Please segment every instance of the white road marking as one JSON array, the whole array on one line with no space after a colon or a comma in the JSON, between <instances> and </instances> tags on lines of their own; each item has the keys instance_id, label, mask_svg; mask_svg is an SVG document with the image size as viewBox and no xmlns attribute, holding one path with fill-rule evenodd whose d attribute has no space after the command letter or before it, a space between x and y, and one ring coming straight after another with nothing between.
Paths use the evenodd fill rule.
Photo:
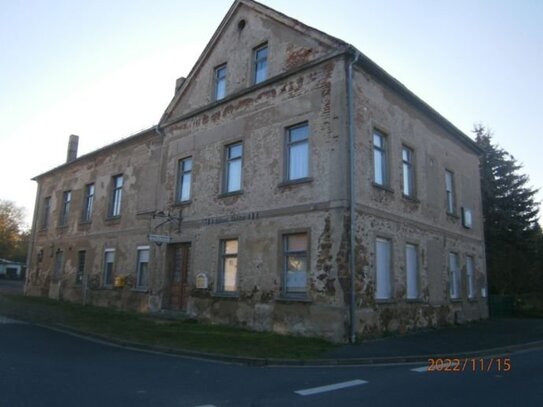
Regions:
<instances>
[{"instance_id":1,"label":"white road marking","mask_svg":"<svg viewBox=\"0 0 543 407\"><path fill-rule=\"evenodd\" d=\"M410 369L411 371L415 372L424 373L428 371L428 366L422 366L422 367Z\"/></svg>"},{"instance_id":2,"label":"white road marking","mask_svg":"<svg viewBox=\"0 0 543 407\"><path fill-rule=\"evenodd\" d=\"M312 388L299 390L295 391L295 393L302 396L306 396L325 392L332 391L345 388L356 386L368 383L367 381L357 379L350 381L344 382L328 385Z\"/></svg>"},{"instance_id":3,"label":"white road marking","mask_svg":"<svg viewBox=\"0 0 543 407\"><path fill-rule=\"evenodd\" d=\"M11 319L1 316L0 317L0 324L24 324L24 322L19 321Z\"/></svg>"}]
</instances>

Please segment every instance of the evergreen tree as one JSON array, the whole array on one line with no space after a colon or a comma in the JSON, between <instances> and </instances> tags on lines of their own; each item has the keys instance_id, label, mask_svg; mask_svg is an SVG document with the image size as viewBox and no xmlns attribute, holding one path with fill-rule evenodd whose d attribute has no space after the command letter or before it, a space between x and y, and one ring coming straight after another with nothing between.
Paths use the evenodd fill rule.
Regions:
<instances>
[{"instance_id":1,"label":"evergreen tree","mask_svg":"<svg viewBox=\"0 0 543 407\"><path fill-rule=\"evenodd\" d=\"M492 142L492 132L481 125L475 125L476 144L484 151L481 161L481 181L488 280L491 293L516 294L530 292L542 285L543 271L537 263L541 264L541 229L538 224L538 203L534 200L537 191L527 185L529 180L528 176L520 173L522 166L518 164L514 157Z\"/></svg>"}]
</instances>

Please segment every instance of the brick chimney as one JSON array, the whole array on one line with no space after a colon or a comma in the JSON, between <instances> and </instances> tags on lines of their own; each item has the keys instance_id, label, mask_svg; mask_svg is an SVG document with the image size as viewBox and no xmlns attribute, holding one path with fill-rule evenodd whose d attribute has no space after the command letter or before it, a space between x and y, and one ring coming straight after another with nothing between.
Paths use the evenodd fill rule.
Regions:
<instances>
[{"instance_id":1,"label":"brick chimney","mask_svg":"<svg viewBox=\"0 0 543 407\"><path fill-rule=\"evenodd\" d=\"M75 135L70 135L69 140L67 154L67 163L74 161L77 157L78 146L79 136Z\"/></svg>"}]
</instances>

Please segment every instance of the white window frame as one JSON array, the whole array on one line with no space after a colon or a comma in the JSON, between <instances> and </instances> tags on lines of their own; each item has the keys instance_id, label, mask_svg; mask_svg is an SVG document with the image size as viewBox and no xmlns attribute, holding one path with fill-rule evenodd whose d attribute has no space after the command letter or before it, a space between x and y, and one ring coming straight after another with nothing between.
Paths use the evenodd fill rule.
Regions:
<instances>
[{"instance_id":1,"label":"white window frame","mask_svg":"<svg viewBox=\"0 0 543 407\"><path fill-rule=\"evenodd\" d=\"M420 298L420 268L419 261L418 246L408 242L405 246L405 258L406 280L406 298L409 300L416 300Z\"/></svg>"},{"instance_id":2,"label":"white window frame","mask_svg":"<svg viewBox=\"0 0 543 407\"><path fill-rule=\"evenodd\" d=\"M448 252L448 268L449 272L450 294L450 299L457 300L461 298L461 279L460 270L459 257L458 253L454 252Z\"/></svg>"},{"instance_id":3,"label":"white window frame","mask_svg":"<svg viewBox=\"0 0 543 407\"><path fill-rule=\"evenodd\" d=\"M475 299L477 290L476 291L475 268L475 261L473 256L469 255L466 258L466 271L467 289L467 293L468 299Z\"/></svg>"},{"instance_id":4,"label":"white window frame","mask_svg":"<svg viewBox=\"0 0 543 407\"><path fill-rule=\"evenodd\" d=\"M183 203L190 202L191 198L192 190L192 173L193 163L192 156L189 156L179 160L177 166L177 192L176 201L179 203ZM188 180L185 184L185 182L188 178Z\"/></svg>"},{"instance_id":5,"label":"white window frame","mask_svg":"<svg viewBox=\"0 0 543 407\"><path fill-rule=\"evenodd\" d=\"M445 170L445 185L446 197L447 213L453 215L456 213L456 203L455 190L454 173L449 170Z\"/></svg>"},{"instance_id":6,"label":"white window frame","mask_svg":"<svg viewBox=\"0 0 543 407\"><path fill-rule=\"evenodd\" d=\"M388 169L388 148L387 144L388 138L385 134L375 129L374 129L372 137L373 150L374 172L374 184L385 187L388 187L390 183ZM376 143L376 139L380 141L380 143ZM380 160L377 160L379 156Z\"/></svg>"},{"instance_id":7,"label":"white window frame","mask_svg":"<svg viewBox=\"0 0 543 407\"><path fill-rule=\"evenodd\" d=\"M254 49L254 68L253 83L256 84L263 82L268 79L268 44L266 43L259 46ZM262 77L259 77L259 72L263 72ZM262 51L266 51L264 56L261 55ZM259 71L259 67L263 67L263 69Z\"/></svg>"},{"instance_id":8,"label":"white window frame","mask_svg":"<svg viewBox=\"0 0 543 407\"><path fill-rule=\"evenodd\" d=\"M90 183L85 185L85 195L82 219L83 222L90 222L92 218L93 209L95 193L95 183Z\"/></svg>"},{"instance_id":9,"label":"white window frame","mask_svg":"<svg viewBox=\"0 0 543 407\"><path fill-rule=\"evenodd\" d=\"M390 300L392 297L392 257L393 253L391 240L383 237L377 237L375 240L375 300ZM381 253L385 255L389 256L382 259L380 248L388 250L388 253Z\"/></svg>"},{"instance_id":10,"label":"white window frame","mask_svg":"<svg viewBox=\"0 0 543 407\"><path fill-rule=\"evenodd\" d=\"M286 177L285 182L309 179L310 156L309 135L309 126L308 122L303 122L286 128L285 140L286 148L285 146L286 154L285 160L286 168ZM303 169L301 174L293 174L293 166L291 162L293 154L293 150L305 146L305 168ZM297 130L306 128L306 135L299 139L293 141L293 133Z\"/></svg>"},{"instance_id":11,"label":"white window frame","mask_svg":"<svg viewBox=\"0 0 543 407\"><path fill-rule=\"evenodd\" d=\"M66 226L68 223L71 205L72 193L71 189L63 192L63 197L62 204L59 221L59 226Z\"/></svg>"},{"instance_id":12,"label":"white window frame","mask_svg":"<svg viewBox=\"0 0 543 407\"><path fill-rule=\"evenodd\" d=\"M148 288L149 284L150 272L149 266L150 260L150 246L137 246L136 281L136 289L144 289ZM146 251L146 260L142 258ZM146 274L146 281L142 281L145 274Z\"/></svg>"},{"instance_id":13,"label":"white window frame","mask_svg":"<svg viewBox=\"0 0 543 407\"><path fill-rule=\"evenodd\" d=\"M243 152L244 146L242 140L225 146L225 158L224 181L223 193L233 193L242 191L243 173ZM238 179L234 178L234 173L232 172L233 166L238 163L240 168ZM240 147L241 151L239 155L233 156L232 154L233 148ZM236 189L235 187L237 182L238 186Z\"/></svg>"},{"instance_id":14,"label":"white window frame","mask_svg":"<svg viewBox=\"0 0 543 407\"><path fill-rule=\"evenodd\" d=\"M120 217L121 213L122 197L122 193L124 182L124 178L123 174L119 174L112 177L112 191L109 216L112 218Z\"/></svg>"},{"instance_id":15,"label":"white window frame","mask_svg":"<svg viewBox=\"0 0 543 407\"><path fill-rule=\"evenodd\" d=\"M77 265L76 276L75 281L76 285L80 285L82 283L86 266L86 250L79 250L78 252L77 261Z\"/></svg>"},{"instance_id":16,"label":"white window frame","mask_svg":"<svg viewBox=\"0 0 543 407\"><path fill-rule=\"evenodd\" d=\"M239 265L238 257L239 249L239 240L236 238L231 238L229 239L222 239L220 242L220 254L219 271L217 292L224 294L236 294L239 290L239 286L238 282L239 274L238 264ZM233 284L226 286L226 273L228 262L235 259L235 265L234 269ZM227 252L228 243L232 243L235 242L235 252ZM229 280L232 280L231 276Z\"/></svg>"},{"instance_id":17,"label":"white window frame","mask_svg":"<svg viewBox=\"0 0 543 407\"><path fill-rule=\"evenodd\" d=\"M414 149L404 145L402 148L402 175L403 183L402 187L403 195L410 198L415 198L416 194L415 183Z\"/></svg>"},{"instance_id":18,"label":"white window frame","mask_svg":"<svg viewBox=\"0 0 543 407\"><path fill-rule=\"evenodd\" d=\"M214 70L214 100L217 101L224 99L226 96L227 91L226 87L227 85L226 81L227 73L227 64L225 63L216 67Z\"/></svg>"},{"instance_id":19,"label":"white window frame","mask_svg":"<svg viewBox=\"0 0 543 407\"><path fill-rule=\"evenodd\" d=\"M114 282L115 254L115 248L105 248L104 251L103 263L102 280L102 285L105 287L109 287L113 286ZM112 252L112 261L108 261L108 255ZM108 270L107 264L111 264L111 268Z\"/></svg>"}]
</instances>

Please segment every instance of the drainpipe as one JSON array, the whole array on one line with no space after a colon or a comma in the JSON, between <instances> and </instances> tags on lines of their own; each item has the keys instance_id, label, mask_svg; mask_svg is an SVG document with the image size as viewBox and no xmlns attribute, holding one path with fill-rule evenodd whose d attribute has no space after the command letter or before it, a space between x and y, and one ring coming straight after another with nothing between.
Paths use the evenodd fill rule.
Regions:
<instances>
[{"instance_id":1,"label":"drainpipe","mask_svg":"<svg viewBox=\"0 0 543 407\"><path fill-rule=\"evenodd\" d=\"M356 203L355 184L355 138L354 129L353 106L353 67L360 55L356 50L348 67L347 88L348 110L348 126L349 148L349 167L350 173L349 180L350 234L350 250L349 257L350 279L350 342L354 344L356 340L355 325L355 308L356 310L355 281L356 266L355 257L355 236L356 230L355 219L355 207Z\"/></svg>"}]
</instances>

